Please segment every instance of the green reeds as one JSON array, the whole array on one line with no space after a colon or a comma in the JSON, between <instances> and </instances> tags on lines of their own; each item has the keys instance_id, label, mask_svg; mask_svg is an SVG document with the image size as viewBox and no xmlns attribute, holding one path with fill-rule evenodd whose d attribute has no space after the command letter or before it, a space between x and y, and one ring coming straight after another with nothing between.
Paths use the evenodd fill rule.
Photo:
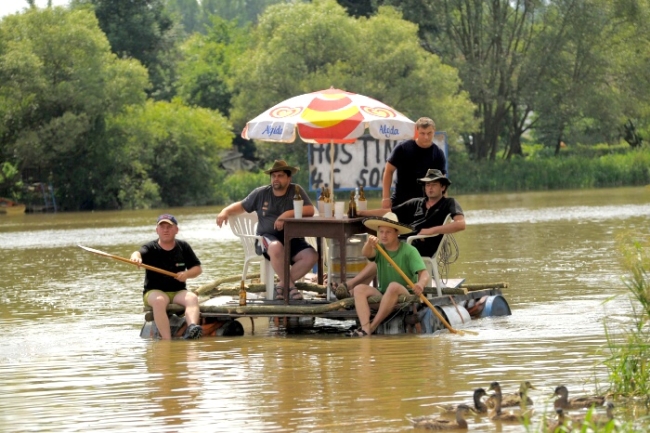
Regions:
<instances>
[{"instance_id":1,"label":"green reeds","mask_svg":"<svg viewBox=\"0 0 650 433\"><path fill-rule=\"evenodd\" d=\"M628 186L637 186L650 184L650 150L646 149L631 150L624 154L614 153L591 157L581 155L569 156L526 158L517 158L509 160L479 161L468 160L461 155L450 157L449 166L450 177L454 183L454 190L456 194L465 193L574 189Z\"/></svg>"},{"instance_id":2,"label":"green reeds","mask_svg":"<svg viewBox=\"0 0 650 433\"><path fill-rule=\"evenodd\" d=\"M608 369L611 386L614 393L630 397L642 397L646 402L650 402L650 261L650 239L632 241L625 238L620 238L624 266L629 273L624 282L631 296L633 314L629 326L624 330L612 330L609 326L605 327L610 357L604 362Z\"/></svg>"}]
</instances>

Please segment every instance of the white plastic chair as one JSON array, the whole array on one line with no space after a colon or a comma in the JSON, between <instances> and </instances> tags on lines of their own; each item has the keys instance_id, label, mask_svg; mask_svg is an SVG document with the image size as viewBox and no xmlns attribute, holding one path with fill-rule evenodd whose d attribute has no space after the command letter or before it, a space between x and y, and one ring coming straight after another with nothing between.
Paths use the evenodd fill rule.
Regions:
<instances>
[{"instance_id":1,"label":"white plastic chair","mask_svg":"<svg viewBox=\"0 0 650 433\"><path fill-rule=\"evenodd\" d=\"M274 279L275 273L269 260L265 259L264 255L257 255L255 248L255 244L256 240L262 241L262 236L256 235L256 230L258 219L256 212L251 212L229 217L229 222L232 232L241 239L245 255L242 276L242 280L246 279L248 268L250 263L259 263L261 280L264 282L266 289L266 298L270 300L274 299Z\"/></svg>"},{"instance_id":2,"label":"white plastic chair","mask_svg":"<svg viewBox=\"0 0 650 433\"><path fill-rule=\"evenodd\" d=\"M437 258L440 251L447 236L446 234L443 234L440 243L432 257L422 256L425 266L431 277L429 284L431 284L435 280L438 297L442 297L442 288L447 286L442 281L440 277ZM425 239L441 235L439 234L434 234L432 235L417 235L409 236L406 241L408 244L412 244L413 241L417 239ZM443 225L453 221L450 214L444 219Z\"/></svg>"}]
</instances>

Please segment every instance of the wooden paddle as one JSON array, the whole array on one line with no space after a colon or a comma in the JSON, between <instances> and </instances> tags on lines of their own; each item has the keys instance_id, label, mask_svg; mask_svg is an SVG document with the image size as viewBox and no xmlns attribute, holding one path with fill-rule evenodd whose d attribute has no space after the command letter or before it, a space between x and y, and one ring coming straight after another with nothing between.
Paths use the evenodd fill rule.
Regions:
<instances>
[{"instance_id":1,"label":"wooden paddle","mask_svg":"<svg viewBox=\"0 0 650 433\"><path fill-rule=\"evenodd\" d=\"M422 301L427 305L443 324L450 332L462 335L466 333L471 333L477 335L479 334L477 332L468 330L464 331L454 329L447 321L429 301L422 293L419 296ZM414 283L410 279L400 268L381 246L377 243L376 248L386 259L402 277L409 285L409 287L414 288Z\"/></svg>"},{"instance_id":2,"label":"wooden paddle","mask_svg":"<svg viewBox=\"0 0 650 433\"><path fill-rule=\"evenodd\" d=\"M89 252L99 255L117 260L150 270L159 273L176 278L178 274L159 268L141 263L134 262L129 259L110 254L105 252L87 247L81 245L77 245L81 248Z\"/></svg>"}]
</instances>

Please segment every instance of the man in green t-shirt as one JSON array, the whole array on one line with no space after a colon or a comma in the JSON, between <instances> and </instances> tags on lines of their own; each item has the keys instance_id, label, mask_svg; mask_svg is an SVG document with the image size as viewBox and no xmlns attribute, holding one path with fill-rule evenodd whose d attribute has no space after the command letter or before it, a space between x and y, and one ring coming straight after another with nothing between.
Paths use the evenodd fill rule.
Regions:
<instances>
[{"instance_id":1,"label":"man in green t-shirt","mask_svg":"<svg viewBox=\"0 0 650 433\"><path fill-rule=\"evenodd\" d=\"M392 311L398 300L398 296L413 293L418 296L423 293L425 285L429 280L429 275L419 253L414 247L399 240L399 235L407 234L413 232L412 227L398 222L397 216L390 212L381 217L372 217L364 220L364 225L368 228L377 232L377 236L368 235L368 241L363 245L362 254L370 260L376 263L378 284L376 288L366 284L359 284L354 289L355 308L361 327L349 332L347 336L357 336L361 337L371 335L381 323ZM407 289L408 284L383 255L379 254L376 248L378 244L383 248L395 263L414 284L412 292ZM368 298L377 295L382 296L379 308L371 322Z\"/></svg>"}]
</instances>

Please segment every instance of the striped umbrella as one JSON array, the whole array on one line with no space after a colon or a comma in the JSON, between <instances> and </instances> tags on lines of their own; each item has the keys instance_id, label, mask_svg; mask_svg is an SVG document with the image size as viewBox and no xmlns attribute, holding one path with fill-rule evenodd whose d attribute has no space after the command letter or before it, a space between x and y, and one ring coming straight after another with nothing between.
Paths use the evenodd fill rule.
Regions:
<instances>
[{"instance_id":1,"label":"striped umbrella","mask_svg":"<svg viewBox=\"0 0 650 433\"><path fill-rule=\"evenodd\" d=\"M372 98L338 89L331 88L290 98L270 108L247 123L241 134L243 138L285 143L294 142L297 134L303 142L321 144L337 144L352 143L367 132L374 138L395 140L415 138L415 123L401 113L387 105ZM331 185L334 186L333 146L330 146L331 176Z\"/></svg>"}]
</instances>

